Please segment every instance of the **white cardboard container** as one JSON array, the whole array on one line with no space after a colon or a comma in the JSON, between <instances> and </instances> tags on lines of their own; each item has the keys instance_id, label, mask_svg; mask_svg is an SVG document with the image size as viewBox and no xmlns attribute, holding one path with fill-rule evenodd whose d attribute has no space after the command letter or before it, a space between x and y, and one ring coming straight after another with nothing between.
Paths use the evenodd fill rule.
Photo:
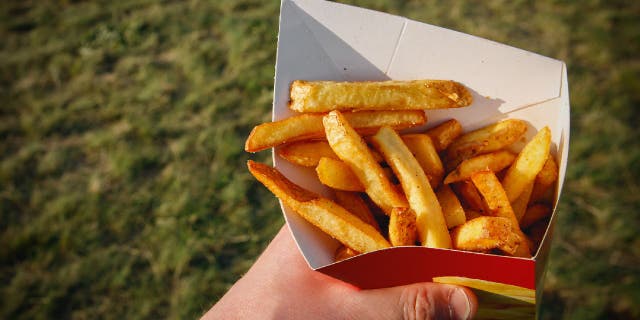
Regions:
<instances>
[{"instance_id":1,"label":"white cardboard container","mask_svg":"<svg viewBox=\"0 0 640 320\"><path fill-rule=\"evenodd\" d=\"M502 119L515 118L526 120L530 125L527 135L528 140L542 127L549 126L552 133L552 152L559 165L556 205L562 188L567 164L569 140L569 97L566 65L561 61L470 35L380 12L321 0L282 0L280 18L273 106L273 120L280 120L296 114L288 108L290 82L297 79L310 80L362 81L369 80L451 79L461 83L471 90L474 100L472 106L455 109L427 110L428 123L422 129L431 127L451 118L456 118L467 132ZM542 282L557 212L553 213L547 232L538 251L532 259L526 259L448 250L413 247L392 248L359 256L334 264L334 255L338 242L308 223L286 207L282 206L283 213L298 246L310 267L364 289L407 284L420 281L431 281L433 277L456 276L506 284L535 291L535 300L531 307L520 305L506 311L493 308L491 303L505 303L494 299L481 306L479 317L501 318L533 316L542 291ZM330 197L328 190L318 182L314 171L296 166L277 156L274 151L274 165L293 182L308 189ZM482 269L471 273L467 269ZM464 268L454 268L461 263ZM401 275L393 270L403 270Z\"/></svg>"}]
</instances>

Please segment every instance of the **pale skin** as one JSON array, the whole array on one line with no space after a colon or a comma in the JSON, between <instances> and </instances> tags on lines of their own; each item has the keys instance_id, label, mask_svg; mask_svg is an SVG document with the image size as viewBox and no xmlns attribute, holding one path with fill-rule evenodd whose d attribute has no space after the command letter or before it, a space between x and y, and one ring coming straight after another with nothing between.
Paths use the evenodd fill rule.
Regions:
<instances>
[{"instance_id":1,"label":"pale skin","mask_svg":"<svg viewBox=\"0 0 640 320\"><path fill-rule=\"evenodd\" d=\"M459 286L431 283L420 283L397 287L371 290L360 290L350 285L315 271L311 270L300 253L287 227L284 226L251 268L201 319L447 319L472 319L477 309L477 299L471 290Z\"/></svg>"}]
</instances>

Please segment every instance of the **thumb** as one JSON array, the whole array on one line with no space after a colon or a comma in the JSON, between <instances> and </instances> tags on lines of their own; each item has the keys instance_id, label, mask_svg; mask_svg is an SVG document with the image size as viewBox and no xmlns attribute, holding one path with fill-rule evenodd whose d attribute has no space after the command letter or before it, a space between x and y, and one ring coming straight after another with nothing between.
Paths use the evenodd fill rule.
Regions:
<instances>
[{"instance_id":1,"label":"thumb","mask_svg":"<svg viewBox=\"0 0 640 320\"><path fill-rule=\"evenodd\" d=\"M433 283L418 283L410 285L381 289L359 291L356 299L350 299L354 304L346 306L350 315L354 318L381 319L471 319L477 311L477 300L473 292L466 288L458 286Z\"/></svg>"}]
</instances>

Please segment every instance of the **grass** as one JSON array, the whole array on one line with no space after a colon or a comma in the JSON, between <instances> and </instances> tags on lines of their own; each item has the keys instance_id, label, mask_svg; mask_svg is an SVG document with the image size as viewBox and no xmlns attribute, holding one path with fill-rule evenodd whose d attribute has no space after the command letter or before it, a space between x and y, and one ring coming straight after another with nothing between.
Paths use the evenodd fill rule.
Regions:
<instances>
[{"instance_id":1,"label":"grass","mask_svg":"<svg viewBox=\"0 0 640 320\"><path fill-rule=\"evenodd\" d=\"M248 158L270 163L268 152L248 156L241 148L252 126L270 119L279 1L130 1L13 1L0 3L0 280L0 317L9 319L46 318L195 318L216 301L248 268L283 223L276 200L250 177L244 165ZM572 103L570 161L546 281L543 315L545 319L640 318L640 240L639 135L640 76L640 50L639 5L622 1L504 1L472 2L371 0L345 2L397 14L505 43L567 61Z\"/></svg>"}]
</instances>

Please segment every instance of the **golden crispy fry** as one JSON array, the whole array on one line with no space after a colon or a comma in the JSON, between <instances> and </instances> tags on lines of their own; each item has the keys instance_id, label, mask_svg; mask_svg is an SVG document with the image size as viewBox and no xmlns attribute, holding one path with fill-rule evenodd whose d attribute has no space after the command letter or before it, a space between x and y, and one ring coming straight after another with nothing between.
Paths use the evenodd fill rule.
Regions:
<instances>
[{"instance_id":1,"label":"golden crispy fry","mask_svg":"<svg viewBox=\"0 0 640 320\"><path fill-rule=\"evenodd\" d=\"M436 191L436 195L441 206L448 230L456 226L463 224L466 220L465 212L459 200L455 194L448 185L444 184Z\"/></svg>"},{"instance_id":2,"label":"golden crispy fry","mask_svg":"<svg viewBox=\"0 0 640 320\"><path fill-rule=\"evenodd\" d=\"M277 150L277 154L281 157L292 163L302 166L309 167L316 167L322 157L335 159L339 159L326 141L301 141L288 144Z\"/></svg>"},{"instance_id":3,"label":"golden crispy fry","mask_svg":"<svg viewBox=\"0 0 640 320\"><path fill-rule=\"evenodd\" d=\"M323 114L301 114L283 120L272 122L264 123L254 127L245 143L245 151L250 152L255 152L290 142L317 139L324 139L325 134L322 122ZM345 118L359 134L368 135L373 134L381 125L388 125L398 130L421 125L426 122L426 116L423 111L415 110L410 110L406 111L380 111L374 112L370 111L352 112L345 114Z\"/></svg>"},{"instance_id":4,"label":"golden crispy fry","mask_svg":"<svg viewBox=\"0 0 640 320\"><path fill-rule=\"evenodd\" d=\"M430 184L433 189L436 189L442 180L444 173L444 169L440 158L429 136L424 134L407 134L402 136L402 140L406 145L414 156L429 179Z\"/></svg>"},{"instance_id":5,"label":"golden crispy fry","mask_svg":"<svg viewBox=\"0 0 640 320\"><path fill-rule=\"evenodd\" d=\"M415 212L416 216L418 231L420 240L423 245L428 247L447 248L451 248L451 240L442 211L436 196L431 187L424 172L415 158L397 133L389 127L382 127L372 138L374 145L392 168L399 180L406 196L409 202L409 207Z\"/></svg>"},{"instance_id":6,"label":"golden crispy fry","mask_svg":"<svg viewBox=\"0 0 640 320\"><path fill-rule=\"evenodd\" d=\"M292 82L290 90L290 109L300 112L325 112L336 110L416 110L465 107L472 103L472 96L464 86L454 81L442 80L429 80L365 82L306 81L298 80Z\"/></svg>"},{"instance_id":7,"label":"golden crispy fry","mask_svg":"<svg viewBox=\"0 0 640 320\"><path fill-rule=\"evenodd\" d=\"M557 180L559 175L558 167L553 156L549 155L547 158L547 160L541 170L536 177L533 191L531 197L531 202L537 202L543 200L546 194L554 190L553 185ZM549 193L553 195L553 191ZM552 200L548 202L552 202Z\"/></svg>"},{"instance_id":8,"label":"golden crispy fry","mask_svg":"<svg viewBox=\"0 0 640 320\"><path fill-rule=\"evenodd\" d=\"M339 190L364 192L364 188L356 176L348 165L342 161L329 158L321 158L316 169L317 175L321 183L332 188Z\"/></svg>"},{"instance_id":9,"label":"golden crispy fry","mask_svg":"<svg viewBox=\"0 0 640 320\"><path fill-rule=\"evenodd\" d=\"M502 184L510 202L517 199L529 183L533 182L536 177L544 165L548 156L551 142L551 132L548 127L544 127L528 142L511 165L502 181Z\"/></svg>"},{"instance_id":10,"label":"golden crispy fry","mask_svg":"<svg viewBox=\"0 0 640 320\"><path fill-rule=\"evenodd\" d=\"M448 148L449 145L462 134L463 130L461 124L455 119L451 119L446 121L441 124L426 131L425 133L430 136L437 151L440 152Z\"/></svg>"},{"instance_id":11,"label":"golden crispy fry","mask_svg":"<svg viewBox=\"0 0 640 320\"><path fill-rule=\"evenodd\" d=\"M403 208L397 207L392 209L389 222L389 240L392 246L410 246L415 245L417 236L416 215L410 208Z\"/></svg>"},{"instance_id":12,"label":"golden crispy fry","mask_svg":"<svg viewBox=\"0 0 640 320\"><path fill-rule=\"evenodd\" d=\"M517 256L530 257L530 251L526 239L526 237L521 230L510 203L500 182L493 172L489 171L482 171L473 174L471 178L472 181L482 196L487 206L489 215L507 218L513 226L513 230L522 240L520 245L516 253Z\"/></svg>"},{"instance_id":13,"label":"golden crispy fry","mask_svg":"<svg viewBox=\"0 0 640 320\"><path fill-rule=\"evenodd\" d=\"M530 197L533 189L533 182L530 182L525 188L521 194L516 200L511 203L514 214L517 220L521 221L526 211L529 204Z\"/></svg>"},{"instance_id":14,"label":"golden crispy fry","mask_svg":"<svg viewBox=\"0 0 640 320\"><path fill-rule=\"evenodd\" d=\"M345 245L359 252L368 252L390 247L388 242L375 228L361 220L331 200L324 198L293 183L274 168L249 160L248 165L249 171L277 197L287 206L306 220L319 228Z\"/></svg>"},{"instance_id":15,"label":"golden crispy fry","mask_svg":"<svg viewBox=\"0 0 640 320\"><path fill-rule=\"evenodd\" d=\"M450 185L459 198L463 207L480 213L488 211L482 198L477 189L470 180L465 180Z\"/></svg>"},{"instance_id":16,"label":"golden crispy fry","mask_svg":"<svg viewBox=\"0 0 640 320\"><path fill-rule=\"evenodd\" d=\"M327 140L334 151L352 170L364 187L366 192L374 203L380 207L388 215L393 207L408 207L407 202L403 195L398 192L386 176L383 169L376 161L363 139L358 135L345 118L339 111L333 111L326 115L323 119Z\"/></svg>"},{"instance_id":17,"label":"golden crispy fry","mask_svg":"<svg viewBox=\"0 0 640 320\"><path fill-rule=\"evenodd\" d=\"M483 280L463 277L446 276L444 277L434 277L432 282L462 286L463 286L489 292L534 304L536 303L535 298L535 290L530 289L518 286Z\"/></svg>"},{"instance_id":18,"label":"golden crispy fry","mask_svg":"<svg viewBox=\"0 0 640 320\"><path fill-rule=\"evenodd\" d=\"M487 252L497 249L509 255L514 255L518 247L521 246L521 238L513 232L513 225L509 219L502 217L496 217L483 216L470 220L452 230L451 235L454 249L482 252Z\"/></svg>"},{"instance_id":19,"label":"golden crispy fry","mask_svg":"<svg viewBox=\"0 0 640 320\"><path fill-rule=\"evenodd\" d=\"M335 190L334 195L335 193L336 202L348 211L352 213L358 217L365 222L373 226L376 230L380 231L380 228L373 214L366 203L358 193L354 192Z\"/></svg>"},{"instance_id":20,"label":"golden crispy fry","mask_svg":"<svg viewBox=\"0 0 640 320\"><path fill-rule=\"evenodd\" d=\"M337 248L335 255L335 260L336 262L340 261L359 255L360 253L350 248L343 245Z\"/></svg>"},{"instance_id":21,"label":"golden crispy fry","mask_svg":"<svg viewBox=\"0 0 640 320\"><path fill-rule=\"evenodd\" d=\"M479 171L489 170L494 172L498 172L508 167L514 160L516 156L512 153L506 150L498 151L477 156L462 161L455 170L448 174L444 181L445 184L447 184L463 180L469 179L472 174Z\"/></svg>"},{"instance_id":22,"label":"golden crispy fry","mask_svg":"<svg viewBox=\"0 0 640 320\"><path fill-rule=\"evenodd\" d=\"M526 133L527 125L524 121L516 119L508 119L465 134L456 139L446 150L446 157L445 166L448 171L452 170L458 166L462 161L480 154L496 151L504 148L512 144L521 138Z\"/></svg>"},{"instance_id":23,"label":"golden crispy fry","mask_svg":"<svg viewBox=\"0 0 640 320\"><path fill-rule=\"evenodd\" d=\"M538 221L551 215L552 211L550 207L541 204L537 204L528 208L524 216L520 222L520 226L522 229L526 229Z\"/></svg>"}]
</instances>

